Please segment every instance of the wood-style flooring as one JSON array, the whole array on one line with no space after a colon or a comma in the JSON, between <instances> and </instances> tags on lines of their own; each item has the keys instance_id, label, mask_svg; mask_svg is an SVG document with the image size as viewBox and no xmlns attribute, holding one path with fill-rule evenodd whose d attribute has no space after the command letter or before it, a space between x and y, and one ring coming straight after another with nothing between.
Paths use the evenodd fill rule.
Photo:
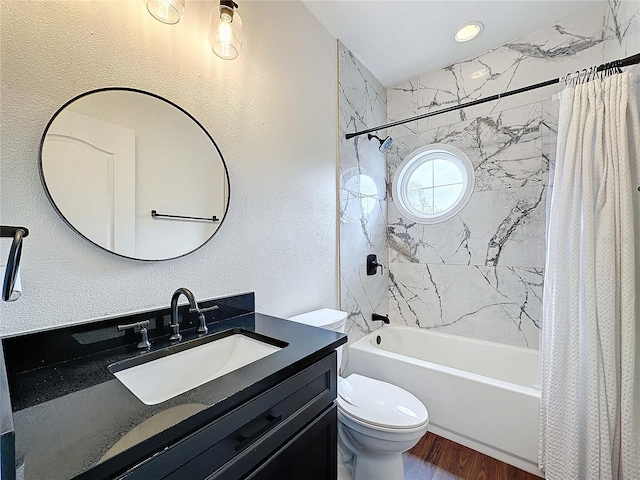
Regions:
<instances>
[{"instance_id":1,"label":"wood-style flooring","mask_svg":"<svg viewBox=\"0 0 640 480\"><path fill-rule=\"evenodd\" d=\"M466 447L428 432L414 448L403 454L405 474L405 480L541 480L539 477L504 463Z\"/></svg>"}]
</instances>

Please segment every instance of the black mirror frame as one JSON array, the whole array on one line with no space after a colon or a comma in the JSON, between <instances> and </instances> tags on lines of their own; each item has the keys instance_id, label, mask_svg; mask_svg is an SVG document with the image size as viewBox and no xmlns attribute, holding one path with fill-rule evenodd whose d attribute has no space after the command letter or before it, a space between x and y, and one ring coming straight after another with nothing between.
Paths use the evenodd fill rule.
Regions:
<instances>
[{"instance_id":1,"label":"black mirror frame","mask_svg":"<svg viewBox=\"0 0 640 480\"><path fill-rule=\"evenodd\" d=\"M227 215L231 198L231 185L227 166L221 151L214 139L198 120L180 106L156 94L142 90L128 87L106 87L88 91L74 97L62 105L51 118L47 124L42 135L39 150L39 170L41 181L47 196L51 204L62 219L72 230L95 246L111 254L137 261L152 262L172 260L184 257L198 250L208 243L221 228ZM83 97L105 91L125 91L143 94L153 97L167 103L182 112L198 126L207 136L215 148L222 162L224 168L227 184L227 198L225 210L219 221L218 228L213 232L211 236L195 249L174 257L161 258L157 259L146 259L133 257L121 254L108 249L96 243L83 234L77 229L73 225L64 215L57 206L48 188L45 180L42 159L44 144L47 133L50 127L56 118L67 106Z\"/></svg>"}]
</instances>

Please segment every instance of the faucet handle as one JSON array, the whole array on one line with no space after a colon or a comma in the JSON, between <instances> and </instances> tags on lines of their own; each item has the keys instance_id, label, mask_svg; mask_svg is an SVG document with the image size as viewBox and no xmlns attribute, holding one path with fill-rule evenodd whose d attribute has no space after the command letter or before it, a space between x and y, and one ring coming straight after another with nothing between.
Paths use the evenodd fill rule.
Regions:
<instances>
[{"instance_id":1,"label":"faucet handle","mask_svg":"<svg viewBox=\"0 0 640 480\"><path fill-rule=\"evenodd\" d=\"M189 313L194 313L198 314L198 325L197 332L200 334L204 334L208 333L208 329L206 325L206 320L204 314L206 312L215 310L219 309L219 305L212 305L214 306L203 308L196 307L189 309Z\"/></svg>"},{"instance_id":2,"label":"faucet handle","mask_svg":"<svg viewBox=\"0 0 640 480\"><path fill-rule=\"evenodd\" d=\"M203 313L199 313L198 318L198 325L197 332L200 334L204 334L208 333L208 329L206 323L205 315Z\"/></svg>"},{"instance_id":3,"label":"faucet handle","mask_svg":"<svg viewBox=\"0 0 640 480\"><path fill-rule=\"evenodd\" d=\"M198 314L201 312L205 312L219 309L219 306L217 305L212 305L214 306L203 308L197 307L191 308L189 309L189 313L194 313Z\"/></svg>"},{"instance_id":4,"label":"faucet handle","mask_svg":"<svg viewBox=\"0 0 640 480\"><path fill-rule=\"evenodd\" d=\"M144 320L146 321L131 323L133 324L118 325L117 329L119 332L130 329L138 329L142 337L141 341L137 345L137 349L146 349L150 348L151 344L148 338L148 332L147 328L150 324L150 320Z\"/></svg>"},{"instance_id":5,"label":"faucet handle","mask_svg":"<svg viewBox=\"0 0 640 480\"><path fill-rule=\"evenodd\" d=\"M219 309L219 306L217 305L213 305L213 306L199 309L199 313L202 312L206 312L215 310Z\"/></svg>"},{"instance_id":6,"label":"faucet handle","mask_svg":"<svg viewBox=\"0 0 640 480\"><path fill-rule=\"evenodd\" d=\"M144 320L146 321L131 323L133 324L118 325L116 329L120 332L129 329L136 328L140 328L140 329L148 327L150 325L150 321L148 320Z\"/></svg>"}]
</instances>

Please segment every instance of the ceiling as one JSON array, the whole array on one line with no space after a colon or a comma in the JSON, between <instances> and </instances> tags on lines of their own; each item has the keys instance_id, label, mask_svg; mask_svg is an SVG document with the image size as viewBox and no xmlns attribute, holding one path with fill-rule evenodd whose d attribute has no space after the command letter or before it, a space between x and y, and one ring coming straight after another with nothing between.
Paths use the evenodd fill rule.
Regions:
<instances>
[{"instance_id":1,"label":"ceiling","mask_svg":"<svg viewBox=\"0 0 640 480\"><path fill-rule=\"evenodd\" d=\"M603 0L572 0L568 1L526 0L497 1L489 0L459 0L455 1L423 0L408 1L402 0L301 0L304 4L332 34L342 42L372 73L378 80L388 87L462 60L549 26L561 20L575 16L604 4ZM483 33L469 43L456 43L452 37L458 28L469 21L481 21L485 27Z\"/></svg>"}]
</instances>

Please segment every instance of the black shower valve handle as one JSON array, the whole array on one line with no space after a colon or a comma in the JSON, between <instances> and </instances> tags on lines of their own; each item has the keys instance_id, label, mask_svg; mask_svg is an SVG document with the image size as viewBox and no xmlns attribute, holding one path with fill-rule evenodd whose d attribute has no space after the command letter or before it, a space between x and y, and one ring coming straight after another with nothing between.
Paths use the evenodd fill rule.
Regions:
<instances>
[{"instance_id":1,"label":"black shower valve handle","mask_svg":"<svg viewBox=\"0 0 640 480\"><path fill-rule=\"evenodd\" d=\"M377 272L377 268L380 267L381 271L380 273L383 274L384 272L384 268L382 264L377 261L377 254L368 254L366 261L367 275L375 275Z\"/></svg>"}]
</instances>

